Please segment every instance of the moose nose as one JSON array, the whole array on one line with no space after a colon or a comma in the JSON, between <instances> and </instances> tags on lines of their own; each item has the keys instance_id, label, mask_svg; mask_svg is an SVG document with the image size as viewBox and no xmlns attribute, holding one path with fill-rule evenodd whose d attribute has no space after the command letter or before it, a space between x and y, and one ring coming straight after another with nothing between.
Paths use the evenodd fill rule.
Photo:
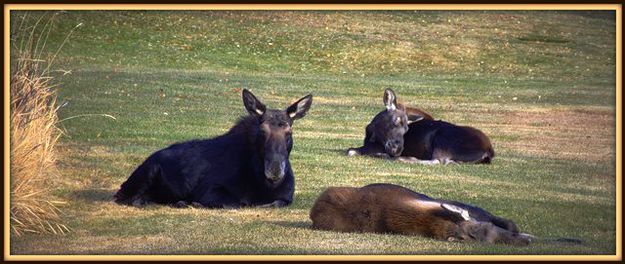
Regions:
<instances>
[{"instance_id":1,"label":"moose nose","mask_svg":"<svg viewBox=\"0 0 625 264\"><path fill-rule=\"evenodd\" d=\"M403 150L403 145L401 141L399 140L389 140L385 145L386 152L390 155L393 156L399 156Z\"/></svg>"},{"instance_id":2,"label":"moose nose","mask_svg":"<svg viewBox=\"0 0 625 264\"><path fill-rule=\"evenodd\" d=\"M282 162L273 162L269 165L265 171L265 175L268 180L272 182L276 182L283 178L285 173L286 164L283 160Z\"/></svg>"}]
</instances>

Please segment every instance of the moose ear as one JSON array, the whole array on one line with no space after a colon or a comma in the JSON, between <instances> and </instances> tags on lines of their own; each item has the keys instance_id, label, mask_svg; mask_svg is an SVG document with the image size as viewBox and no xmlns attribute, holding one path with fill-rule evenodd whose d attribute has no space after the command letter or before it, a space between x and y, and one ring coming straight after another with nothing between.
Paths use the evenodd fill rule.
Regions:
<instances>
[{"instance_id":1,"label":"moose ear","mask_svg":"<svg viewBox=\"0 0 625 264\"><path fill-rule=\"evenodd\" d=\"M408 124L414 123L424 119L424 116L416 114L407 114Z\"/></svg>"},{"instance_id":2,"label":"moose ear","mask_svg":"<svg viewBox=\"0 0 625 264\"><path fill-rule=\"evenodd\" d=\"M393 111L397 109L397 105L396 96L393 90L389 88L388 88L384 91L384 95L383 100L386 107L388 111Z\"/></svg>"},{"instance_id":3,"label":"moose ear","mask_svg":"<svg viewBox=\"0 0 625 264\"><path fill-rule=\"evenodd\" d=\"M445 203L443 203L442 202L441 207L449 212L457 214L460 217L466 221L470 220L471 219L468 211L460 207L453 205Z\"/></svg>"},{"instance_id":4,"label":"moose ear","mask_svg":"<svg viewBox=\"0 0 625 264\"><path fill-rule=\"evenodd\" d=\"M242 97L244 105L246 109L251 115L259 117L263 115L264 114L266 110L266 106L252 94L249 90L245 89L244 89L242 93Z\"/></svg>"},{"instance_id":5,"label":"moose ear","mask_svg":"<svg viewBox=\"0 0 625 264\"><path fill-rule=\"evenodd\" d=\"M312 94L310 94L300 99L287 108L286 111L289 116L292 120L298 119L304 117L309 109L312 103Z\"/></svg>"}]
</instances>

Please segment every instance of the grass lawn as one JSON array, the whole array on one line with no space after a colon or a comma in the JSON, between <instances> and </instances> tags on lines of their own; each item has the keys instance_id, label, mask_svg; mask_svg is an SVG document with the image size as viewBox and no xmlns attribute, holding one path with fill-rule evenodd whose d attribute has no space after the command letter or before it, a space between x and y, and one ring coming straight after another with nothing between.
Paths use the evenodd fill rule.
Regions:
<instances>
[{"instance_id":1,"label":"grass lawn","mask_svg":"<svg viewBox=\"0 0 625 264\"><path fill-rule=\"evenodd\" d=\"M47 44L53 53L71 29L81 23L56 58L58 88L61 119L87 114L110 114L117 119L94 116L72 118L60 123L65 132L59 147L60 178L53 180L55 195L68 203L61 208L71 233L64 235L35 235L11 236L10 254L616 254L616 245L616 128L615 17L609 12L483 11L259 12L142 11L138 12L66 11L58 13ZM154 205L141 209L117 205L110 200L119 186L148 155L175 142L216 136L226 132L245 111L241 99L241 88L248 88L271 108L283 108L308 93L315 95L308 115L294 124L294 147L290 158L296 177L295 201L290 207L276 209L248 209L228 210L180 209ZM585 241L581 246L540 242L524 247L470 243L452 243L425 238L383 234L350 234L311 230L308 213L318 195L328 186L360 186L380 182L398 184L429 195L473 204L516 222L522 231L541 237L575 237ZM366 124L382 107L382 95L385 87L394 88L402 102L425 109L438 118L458 124L476 126L490 136L497 154L492 165L419 166L365 157L347 157L344 152L349 147L361 146ZM44 13L31 11L25 19L34 21ZM12 12L13 21L21 19L25 12Z\"/></svg>"}]
</instances>

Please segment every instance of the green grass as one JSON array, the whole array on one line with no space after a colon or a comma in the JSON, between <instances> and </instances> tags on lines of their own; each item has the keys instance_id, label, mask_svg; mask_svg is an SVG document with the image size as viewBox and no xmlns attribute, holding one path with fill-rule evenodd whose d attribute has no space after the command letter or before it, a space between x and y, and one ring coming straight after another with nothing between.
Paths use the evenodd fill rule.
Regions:
<instances>
[{"instance_id":1,"label":"green grass","mask_svg":"<svg viewBox=\"0 0 625 264\"><path fill-rule=\"evenodd\" d=\"M343 12L324 11L296 12L167 12L163 11L105 12L59 12L47 43L53 52L70 29L83 22L59 54L56 67L72 73L57 76L59 97L61 119L84 114L110 114L117 120L96 116L69 119L61 124L67 134L61 140L59 163L62 176L53 183L59 187L55 194L70 203L62 208L71 233L63 236L37 235L11 237L11 254L616 254L615 101L615 23L607 13L513 11ZM134 169L151 153L177 141L217 136L227 131L244 112L240 96L241 88L249 88L271 108L282 108L308 93L314 93L313 105L307 116L294 124L294 147L290 158L296 177L295 201L290 207L278 209L202 210L150 206L141 210L112 204L111 196ZM348 234L310 230L308 212L317 197L327 186L359 186L377 182L396 183L432 196L468 202L515 221L523 231L543 237L575 237L584 240L584 245L536 243L528 247L443 242L426 238L380 234ZM366 124L382 107L382 90L391 86L403 102L425 109L440 119L480 128L491 136L497 155L492 165L424 166L403 164L365 157L346 157L344 150L361 144ZM28 19L35 19L43 13L29 13ZM26 13L12 13L14 21Z\"/></svg>"}]
</instances>

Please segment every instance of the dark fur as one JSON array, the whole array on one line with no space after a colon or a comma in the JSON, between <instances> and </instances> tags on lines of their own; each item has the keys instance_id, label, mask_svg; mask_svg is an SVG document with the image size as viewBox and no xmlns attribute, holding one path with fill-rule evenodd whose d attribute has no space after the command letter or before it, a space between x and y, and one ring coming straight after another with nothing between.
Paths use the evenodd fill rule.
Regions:
<instances>
[{"instance_id":1,"label":"dark fur","mask_svg":"<svg viewBox=\"0 0 625 264\"><path fill-rule=\"evenodd\" d=\"M408 131L404 136L404 149L401 156L414 157L421 160L436 160L443 161L447 160L456 162L469 163L490 163L495 155L494 150L489 139L484 133L477 129L466 126L458 126L444 121L424 119L410 124Z\"/></svg>"},{"instance_id":2,"label":"dark fur","mask_svg":"<svg viewBox=\"0 0 625 264\"><path fill-rule=\"evenodd\" d=\"M285 111L269 110L248 91L244 90L243 97L246 108L251 115L242 118L225 134L208 140L196 140L174 144L149 156L130 176L115 195L115 203L139 206L149 203L171 204L177 207L184 207L190 204L209 208L252 206L285 206L292 203L294 190L294 177L288 158L292 145L290 129L293 119L302 118L312 102L312 95L300 99ZM280 166L280 161L284 161L284 171Z\"/></svg>"},{"instance_id":3,"label":"dark fur","mask_svg":"<svg viewBox=\"0 0 625 264\"><path fill-rule=\"evenodd\" d=\"M435 199L400 186L389 184L372 184L361 188L345 187L330 187L319 196L310 212L310 217L313 223L313 228L318 229L345 232L362 232L395 233L409 235L418 235L443 240L455 241L472 240L490 243L502 243L520 245L527 245L531 238L524 234L520 234L517 227L512 221L495 216L480 208L459 202ZM471 220L466 220L457 212L448 210L441 204L451 204L468 211Z\"/></svg>"},{"instance_id":4,"label":"dark fur","mask_svg":"<svg viewBox=\"0 0 625 264\"><path fill-rule=\"evenodd\" d=\"M453 162L462 163L490 163L496 154L488 137L481 131L472 127L455 125L444 121L434 120L432 116L418 108L406 107L397 103L395 99L387 101L387 94L391 94L391 98L395 98L394 92L388 88L385 92L385 103L387 110L382 111L375 116L366 129L365 139L362 147L348 149L348 155L364 155L388 157L402 157L415 158L419 160L434 160L444 164ZM405 161L410 161L410 159L399 159Z\"/></svg>"}]
</instances>

